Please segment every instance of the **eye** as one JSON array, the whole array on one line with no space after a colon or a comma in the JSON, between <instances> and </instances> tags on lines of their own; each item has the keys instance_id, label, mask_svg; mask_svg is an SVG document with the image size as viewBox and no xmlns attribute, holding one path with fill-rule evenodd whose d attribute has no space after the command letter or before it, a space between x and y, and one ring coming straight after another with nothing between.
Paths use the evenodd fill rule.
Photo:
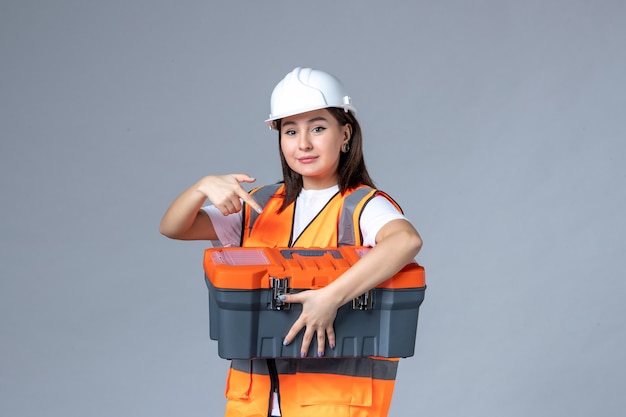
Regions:
<instances>
[{"instance_id":1,"label":"eye","mask_svg":"<svg viewBox=\"0 0 626 417\"><path fill-rule=\"evenodd\" d=\"M295 130L291 129L287 130L282 133L285 135L291 136L295 135Z\"/></svg>"},{"instance_id":2,"label":"eye","mask_svg":"<svg viewBox=\"0 0 626 417\"><path fill-rule=\"evenodd\" d=\"M311 130L315 133L319 133L325 130L326 130L326 128L321 126L316 126L318 127L315 127Z\"/></svg>"}]
</instances>

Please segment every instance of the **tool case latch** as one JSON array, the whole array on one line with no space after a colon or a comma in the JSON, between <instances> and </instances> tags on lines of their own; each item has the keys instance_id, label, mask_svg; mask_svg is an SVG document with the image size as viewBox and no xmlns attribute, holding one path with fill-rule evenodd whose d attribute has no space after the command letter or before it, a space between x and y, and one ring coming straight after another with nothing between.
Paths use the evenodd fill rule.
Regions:
<instances>
[{"instance_id":1,"label":"tool case latch","mask_svg":"<svg viewBox=\"0 0 626 417\"><path fill-rule=\"evenodd\" d=\"M354 299L353 298L352 309L355 310L370 310L372 307L372 303L373 299L372 295L372 291L371 290Z\"/></svg>"},{"instance_id":2,"label":"tool case latch","mask_svg":"<svg viewBox=\"0 0 626 417\"><path fill-rule=\"evenodd\" d=\"M290 309L290 303L287 303L279 299L279 297L284 294L288 294L290 289L290 277L282 278L270 277L270 284L272 292L271 301L271 309L281 311Z\"/></svg>"}]
</instances>

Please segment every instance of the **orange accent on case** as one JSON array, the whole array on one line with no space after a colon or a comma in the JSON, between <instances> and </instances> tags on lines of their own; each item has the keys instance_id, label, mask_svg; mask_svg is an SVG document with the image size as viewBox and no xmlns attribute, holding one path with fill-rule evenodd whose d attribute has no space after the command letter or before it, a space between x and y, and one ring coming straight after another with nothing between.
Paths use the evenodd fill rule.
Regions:
<instances>
[{"instance_id":1,"label":"orange accent on case","mask_svg":"<svg viewBox=\"0 0 626 417\"><path fill-rule=\"evenodd\" d=\"M204 256L204 270L212 285L217 288L249 290L270 288L270 278L290 278L290 287L296 289L312 289L324 287L336 279L359 260L370 249L365 247L351 247L329 248L253 248L249 247L217 248L206 249ZM415 262L411 262L391 278L379 284L376 288L394 289L421 288L425 287L425 275L424 268Z\"/></svg>"}]
</instances>

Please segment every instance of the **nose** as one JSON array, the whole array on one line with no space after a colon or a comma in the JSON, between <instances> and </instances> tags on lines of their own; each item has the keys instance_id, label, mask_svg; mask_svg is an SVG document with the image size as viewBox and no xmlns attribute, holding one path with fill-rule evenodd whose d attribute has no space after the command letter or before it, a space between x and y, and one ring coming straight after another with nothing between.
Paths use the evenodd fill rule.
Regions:
<instances>
[{"instance_id":1,"label":"nose","mask_svg":"<svg viewBox=\"0 0 626 417\"><path fill-rule=\"evenodd\" d=\"M306 133L299 135L298 142L298 148L301 150L309 150L312 148L312 144L307 133Z\"/></svg>"}]
</instances>

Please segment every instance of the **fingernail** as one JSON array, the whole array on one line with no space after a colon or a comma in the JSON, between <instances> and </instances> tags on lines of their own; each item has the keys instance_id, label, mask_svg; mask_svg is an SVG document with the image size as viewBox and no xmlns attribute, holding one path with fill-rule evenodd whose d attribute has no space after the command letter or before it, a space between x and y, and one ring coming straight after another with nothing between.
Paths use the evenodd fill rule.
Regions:
<instances>
[{"instance_id":1,"label":"fingernail","mask_svg":"<svg viewBox=\"0 0 626 417\"><path fill-rule=\"evenodd\" d=\"M286 300L286 295L280 295L278 298L282 301Z\"/></svg>"},{"instance_id":2,"label":"fingernail","mask_svg":"<svg viewBox=\"0 0 626 417\"><path fill-rule=\"evenodd\" d=\"M335 344L331 344L329 345L331 349L334 349L335 348Z\"/></svg>"},{"instance_id":3,"label":"fingernail","mask_svg":"<svg viewBox=\"0 0 626 417\"><path fill-rule=\"evenodd\" d=\"M306 356L306 352L301 352L301 358L305 358Z\"/></svg>"},{"instance_id":4,"label":"fingernail","mask_svg":"<svg viewBox=\"0 0 626 417\"><path fill-rule=\"evenodd\" d=\"M286 346L290 343L286 340L288 339L284 339L282 343L285 347Z\"/></svg>"},{"instance_id":5,"label":"fingernail","mask_svg":"<svg viewBox=\"0 0 626 417\"><path fill-rule=\"evenodd\" d=\"M260 214L264 211L260 208L256 210L258 214Z\"/></svg>"},{"instance_id":6,"label":"fingernail","mask_svg":"<svg viewBox=\"0 0 626 417\"><path fill-rule=\"evenodd\" d=\"M317 354L318 358L320 358L324 356L324 352L318 352Z\"/></svg>"}]
</instances>

